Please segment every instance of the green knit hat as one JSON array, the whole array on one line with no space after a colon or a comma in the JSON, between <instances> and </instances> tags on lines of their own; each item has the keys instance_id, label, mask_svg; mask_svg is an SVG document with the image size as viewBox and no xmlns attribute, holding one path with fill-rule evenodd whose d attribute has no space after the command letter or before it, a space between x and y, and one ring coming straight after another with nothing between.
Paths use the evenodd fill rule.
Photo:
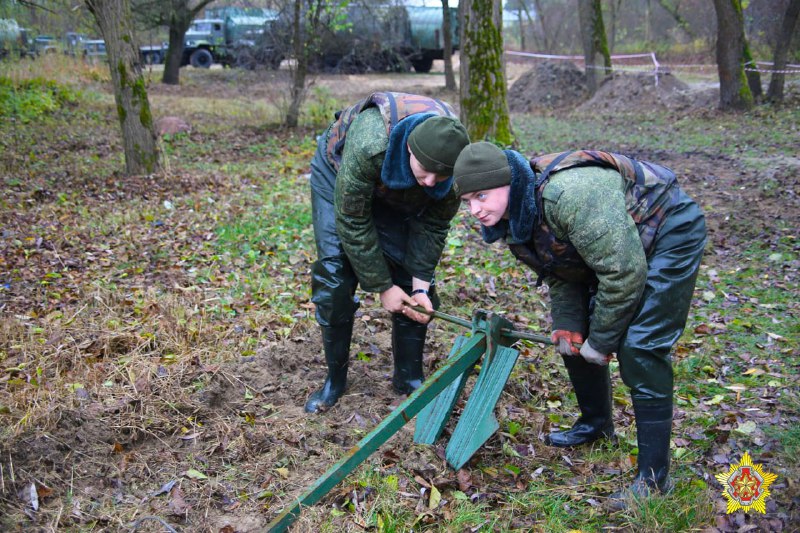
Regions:
<instances>
[{"instance_id":1,"label":"green knit hat","mask_svg":"<svg viewBox=\"0 0 800 533\"><path fill-rule=\"evenodd\" d=\"M461 196L468 193L496 188L511 184L511 170L505 153L497 146L489 142L482 141L470 144L462 151L456 161L453 174L454 178L454 189L457 195Z\"/></svg>"},{"instance_id":2,"label":"green knit hat","mask_svg":"<svg viewBox=\"0 0 800 533\"><path fill-rule=\"evenodd\" d=\"M452 176L455 161L462 149L470 143L467 131L457 118L442 116L434 116L425 120L414 128L408 138L408 144L413 154L425 170L444 176Z\"/></svg>"}]
</instances>

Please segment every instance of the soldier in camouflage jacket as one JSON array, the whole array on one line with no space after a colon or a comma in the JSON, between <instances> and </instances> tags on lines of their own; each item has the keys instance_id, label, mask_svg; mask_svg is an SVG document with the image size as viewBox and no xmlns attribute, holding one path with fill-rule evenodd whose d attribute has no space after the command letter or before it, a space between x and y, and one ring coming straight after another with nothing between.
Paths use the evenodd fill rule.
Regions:
<instances>
[{"instance_id":1,"label":"soldier in camouflage jacket","mask_svg":"<svg viewBox=\"0 0 800 533\"><path fill-rule=\"evenodd\" d=\"M611 408L611 383L607 364L615 352L623 381L630 389L636 421L639 450L637 475L632 486L611 498L621 507L628 496L646 496L653 490L669 492L669 449L673 403L673 376L670 352L684 329L707 236L702 210L680 189L673 173L665 167L606 152L576 151L542 156L529 160L513 150L503 151L489 143L473 143L461 152L454 170L456 192L480 222L484 240L490 243L503 238L514 255L537 272L550 288L553 327L552 339L562 356L582 413L571 430L551 432L546 441L553 446L572 446L614 436Z\"/></svg>"},{"instance_id":2,"label":"soldier in camouflage jacket","mask_svg":"<svg viewBox=\"0 0 800 533\"><path fill-rule=\"evenodd\" d=\"M379 294L383 307L392 313L392 344L394 360L393 387L400 393L409 394L423 382L422 357L429 315L413 311L409 306L418 305L431 312L438 304L433 282L435 268L441 255L452 218L458 210L459 200L452 191L452 171L457 155L469 142L466 131L448 104L426 97L401 93L383 92L374 94L337 114L336 119L318 140L318 148L311 164L311 183L313 222L318 257L312 268L312 300L316 306L316 318L320 325L328 372L323 387L311 395L305 406L306 412L318 412L333 406L345 390L354 315L359 304L354 295L358 284L365 291Z\"/></svg>"}]
</instances>

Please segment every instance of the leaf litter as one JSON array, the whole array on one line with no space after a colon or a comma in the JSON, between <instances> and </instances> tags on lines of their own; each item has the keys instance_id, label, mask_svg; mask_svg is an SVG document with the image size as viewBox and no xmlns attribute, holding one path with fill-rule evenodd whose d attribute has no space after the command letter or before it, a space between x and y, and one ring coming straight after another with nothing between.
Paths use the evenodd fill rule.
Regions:
<instances>
[{"instance_id":1,"label":"leaf litter","mask_svg":"<svg viewBox=\"0 0 800 533\"><path fill-rule=\"evenodd\" d=\"M217 131L199 122L190 134L172 139L173 148L197 156L191 161L174 161L165 175L123 178L106 159L118 150L111 107L96 110L107 117L105 134L81 135L60 164L55 161L67 142L44 131L32 131L38 158L49 163L36 171L14 159L5 166L27 172L29 179L6 189L0 266L12 274L3 280L2 366L0 404L5 430L0 444L3 520L37 526L117 528L145 515L190 531L257 531L399 403L391 389L390 320L369 295L364 295L354 337L352 360L347 393L330 413L310 418L303 411L304 400L325 380L324 359L306 284L314 247L300 227L286 230L299 236L287 258L294 276L274 257L282 251L267 241L246 243L254 259L220 251L218 228L252 213L264 213L264 192L281 179L305 180L314 130L297 134L248 126ZM770 470L779 473L765 516L731 517L716 509L711 527L728 532L751 526L780 532L797 521L797 467L777 462L783 446L772 431L797 424L796 373L782 361L797 361L798 340L746 317L770 316L776 325L797 318L797 195L797 170L788 166L783 186L795 195L771 195L751 184L753 171L724 155L642 150L634 154L690 171L683 183L705 208L713 243L684 339L676 349L676 361L702 354L705 367L692 377L710 386L678 390L675 420L676 476L709 481L708 500L720 500L711 479L748 449ZM635 466L631 408L616 378L615 419L623 451L555 450L542 445L545 432L573 423L574 401L555 357L538 346L523 347L523 356L497 407L501 424L514 421L514 430L503 427L466 467L455 473L445 465L442 444L429 448L412 445L413 426L405 428L369 460L367 468L392 481L402 504L421 526L445 522L461 500L502 508L510 495L528 493L533 482L577 505L595 508ZM526 313L512 311L530 306L524 287L534 287L535 279L503 255L508 282L461 258L481 256L482 245L467 216L460 216L440 271L447 299L507 310L515 323L547 330L545 306ZM332 519L343 528L374 527L365 519L379 488L348 479L297 523L300 531ZM741 264L743 251L755 241L766 256L758 265L759 286L794 293L796 297L768 303L747 294L746 280L728 281ZM446 357L456 331L435 322L425 353L428 373ZM246 284L241 278L258 275L272 282L267 290ZM516 528L532 527L537 519L513 519ZM624 518L611 516L608 525L624 525ZM88 169L79 157L96 162ZM758 200L763 209L746 209ZM303 192L294 201L308 202Z\"/></svg>"}]
</instances>

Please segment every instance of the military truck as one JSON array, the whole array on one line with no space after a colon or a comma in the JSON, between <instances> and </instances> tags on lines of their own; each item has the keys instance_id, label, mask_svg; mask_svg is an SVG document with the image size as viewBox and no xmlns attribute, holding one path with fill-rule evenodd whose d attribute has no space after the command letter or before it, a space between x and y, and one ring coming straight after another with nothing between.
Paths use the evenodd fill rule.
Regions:
<instances>
[{"instance_id":1,"label":"military truck","mask_svg":"<svg viewBox=\"0 0 800 533\"><path fill-rule=\"evenodd\" d=\"M443 9L436 7L407 6L406 9L409 17L411 41L411 53L409 58L416 72L430 72L434 59L444 59ZM459 26L457 12L457 8L450 8L450 18L451 40L453 50L457 50L459 46Z\"/></svg>"},{"instance_id":2,"label":"military truck","mask_svg":"<svg viewBox=\"0 0 800 533\"><path fill-rule=\"evenodd\" d=\"M254 68L259 65L265 65L272 68L277 68L283 58L282 53L275 47L266 43L263 36L276 17L276 12L269 10L263 10L261 15L229 15L224 18L212 18L195 20L185 35L185 42L181 66L190 65L196 68L208 68L214 63L219 63L224 66Z\"/></svg>"},{"instance_id":3,"label":"military truck","mask_svg":"<svg viewBox=\"0 0 800 533\"><path fill-rule=\"evenodd\" d=\"M445 55L442 29L443 13L440 7L414 7L398 5L378 5L362 1L351 2L345 10L324 12L329 20L323 20L321 32L318 36L317 52L310 57L309 68L313 71L347 73L406 71L412 67L418 72L430 72L434 59L442 59ZM282 55L289 56L291 13L280 13L278 20L265 33L264 42L269 46L285 49ZM451 31L454 50L458 48L458 31L457 8L451 8Z\"/></svg>"},{"instance_id":4,"label":"military truck","mask_svg":"<svg viewBox=\"0 0 800 533\"><path fill-rule=\"evenodd\" d=\"M73 57L77 57L80 53L82 48L82 44L88 39L88 36L82 33L74 32L65 32L63 39L63 54Z\"/></svg>"},{"instance_id":5,"label":"military truck","mask_svg":"<svg viewBox=\"0 0 800 533\"><path fill-rule=\"evenodd\" d=\"M142 45L139 47L140 57L142 64L149 65L163 64L164 63L168 47L168 43L165 42L158 45Z\"/></svg>"},{"instance_id":6,"label":"military truck","mask_svg":"<svg viewBox=\"0 0 800 533\"><path fill-rule=\"evenodd\" d=\"M35 51L27 29L20 27L15 19L0 19L0 60L9 57L13 57L22 58L35 56Z\"/></svg>"}]
</instances>

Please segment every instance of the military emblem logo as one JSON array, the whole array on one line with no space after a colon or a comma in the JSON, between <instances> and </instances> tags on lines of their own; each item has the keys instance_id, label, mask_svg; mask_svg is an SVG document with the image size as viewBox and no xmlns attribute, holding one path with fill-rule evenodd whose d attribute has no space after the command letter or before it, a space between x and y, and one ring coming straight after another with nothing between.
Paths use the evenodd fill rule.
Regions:
<instances>
[{"instance_id":1,"label":"military emblem logo","mask_svg":"<svg viewBox=\"0 0 800 533\"><path fill-rule=\"evenodd\" d=\"M776 480L777 475L764 471L761 465L753 463L749 453L745 452L739 464L731 465L729 471L715 476L723 486L723 495L727 500L727 513L729 514L741 509L748 513L751 509L766 514L766 498L770 495L769 486Z\"/></svg>"}]
</instances>

